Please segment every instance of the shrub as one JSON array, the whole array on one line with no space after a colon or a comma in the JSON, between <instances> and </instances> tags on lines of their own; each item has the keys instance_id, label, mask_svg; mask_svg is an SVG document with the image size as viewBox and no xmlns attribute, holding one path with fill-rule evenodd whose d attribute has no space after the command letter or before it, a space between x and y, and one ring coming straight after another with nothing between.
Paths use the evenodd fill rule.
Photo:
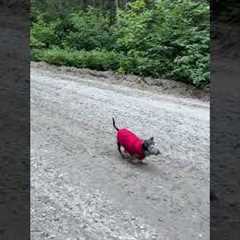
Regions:
<instances>
[{"instance_id":1,"label":"shrub","mask_svg":"<svg viewBox=\"0 0 240 240\"><path fill-rule=\"evenodd\" d=\"M70 48L77 50L82 50L82 49L90 51L96 49L113 49L113 45L114 41L110 23L110 17L104 15L99 11L89 8L86 12L82 11L77 12L69 15L69 19L68 21L70 26L71 26L65 34L66 36L64 40L64 46Z\"/></svg>"},{"instance_id":2,"label":"shrub","mask_svg":"<svg viewBox=\"0 0 240 240\"><path fill-rule=\"evenodd\" d=\"M209 83L209 11L208 4L185 0L173 1L163 0L165 1L158 1L154 7L150 9L146 8L145 0L138 0L129 5L128 11L120 11L118 25L116 29L117 41L117 46L120 51L124 51L128 58L124 64L122 64L122 68L128 70L133 71L138 74L156 76L156 77L167 76L179 80L191 83L199 87Z\"/></svg>"},{"instance_id":3,"label":"shrub","mask_svg":"<svg viewBox=\"0 0 240 240\"><path fill-rule=\"evenodd\" d=\"M47 23L42 20L41 16L40 15L36 22L34 22L32 23L31 34L31 42L30 46L33 48L38 48L36 49L43 48L48 48L56 44L57 43L57 39L55 33L55 27L54 23Z\"/></svg>"},{"instance_id":4,"label":"shrub","mask_svg":"<svg viewBox=\"0 0 240 240\"><path fill-rule=\"evenodd\" d=\"M146 5L146 0L135 0L129 4L127 8L118 12L117 20L113 25L109 15L95 9L89 8L85 11L81 10L75 10L68 13L66 12L55 19L51 18L49 14L42 13L37 17L33 17L34 21L32 26L31 37L31 45L32 49L42 49L43 51L33 50L33 59L40 59L54 64L81 67L85 67L98 70L105 70L109 69L118 71L124 73L131 73L143 76L161 77L173 79L190 83L198 87L202 87L209 83L209 5L207 1L183 0L161 0Z\"/></svg>"},{"instance_id":5,"label":"shrub","mask_svg":"<svg viewBox=\"0 0 240 240\"><path fill-rule=\"evenodd\" d=\"M84 50L80 51L67 50L56 48L51 49L43 50L34 50L32 53L32 58L36 61L44 61L50 64L72 66L80 68L88 68L98 70L115 70L119 69L121 59L121 55L118 54L112 51L95 51L97 50L89 51Z\"/></svg>"}]
</instances>

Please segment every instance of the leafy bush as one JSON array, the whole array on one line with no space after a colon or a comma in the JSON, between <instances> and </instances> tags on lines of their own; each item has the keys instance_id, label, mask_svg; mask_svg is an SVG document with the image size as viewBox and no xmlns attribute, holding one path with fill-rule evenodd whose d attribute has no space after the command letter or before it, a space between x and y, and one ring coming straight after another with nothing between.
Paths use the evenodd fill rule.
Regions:
<instances>
[{"instance_id":1,"label":"leafy bush","mask_svg":"<svg viewBox=\"0 0 240 240\"><path fill-rule=\"evenodd\" d=\"M65 47L71 48L76 50L80 50L84 49L90 51L94 49L113 49L113 45L114 41L112 31L111 33L110 19L108 16L104 16L101 12L90 8L86 12L80 11L76 13L70 14L69 19L69 25L71 26L66 35L64 42Z\"/></svg>"},{"instance_id":2,"label":"leafy bush","mask_svg":"<svg viewBox=\"0 0 240 240\"><path fill-rule=\"evenodd\" d=\"M48 48L54 46L58 46L62 48L70 48L76 50L86 50L90 51L96 49L113 49L113 45L115 41L113 34L111 30L112 28L110 25L110 17L103 15L100 11L90 8L86 11L80 11L72 13L66 16L60 17L53 21L46 21L44 14L40 15L37 19L32 25L31 38L31 46L34 48Z\"/></svg>"},{"instance_id":3,"label":"leafy bush","mask_svg":"<svg viewBox=\"0 0 240 240\"><path fill-rule=\"evenodd\" d=\"M31 47L39 49L40 48L48 48L56 44L57 43L57 39L55 33L55 24L53 23L47 23L42 20L41 16L40 15L36 22L33 22L31 30Z\"/></svg>"},{"instance_id":4,"label":"leafy bush","mask_svg":"<svg viewBox=\"0 0 240 240\"><path fill-rule=\"evenodd\" d=\"M50 64L72 66L80 68L88 68L102 71L107 70L115 70L119 69L121 59L121 55L117 53L110 51L103 50L99 51L94 50L92 51L87 51L83 50L81 51L77 51L65 50L57 48L42 50L36 50L36 49L32 51L32 58L36 61L44 61Z\"/></svg>"},{"instance_id":5,"label":"leafy bush","mask_svg":"<svg viewBox=\"0 0 240 240\"><path fill-rule=\"evenodd\" d=\"M144 0L138 0L129 5L129 10L120 12L118 24L116 29L118 49L128 55L128 59L135 59L124 64L123 68L127 69L129 63L130 69L134 68L134 72L138 74L159 77L164 76L173 78L179 80L192 83L197 86L205 85L209 80L209 23L209 10L207 4L186 0L176 1L167 1L169 0L160 1L151 9L146 8Z\"/></svg>"},{"instance_id":6,"label":"leafy bush","mask_svg":"<svg viewBox=\"0 0 240 240\"><path fill-rule=\"evenodd\" d=\"M81 67L86 67L98 70L105 70L110 69L125 73L131 73L144 76L163 77L191 83L197 87L202 87L209 83L209 5L207 1L181 0L160 0L152 4L146 5L146 0L137 0L129 4L126 9L119 11L116 22L112 24L110 16L95 9L90 8L86 10L75 10L60 16L54 20L50 18L48 14L43 13L37 17L34 17L31 34L31 47L36 50L33 53L33 58L46 61L50 63L57 64ZM42 52L36 49L44 49Z\"/></svg>"}]
</instances>

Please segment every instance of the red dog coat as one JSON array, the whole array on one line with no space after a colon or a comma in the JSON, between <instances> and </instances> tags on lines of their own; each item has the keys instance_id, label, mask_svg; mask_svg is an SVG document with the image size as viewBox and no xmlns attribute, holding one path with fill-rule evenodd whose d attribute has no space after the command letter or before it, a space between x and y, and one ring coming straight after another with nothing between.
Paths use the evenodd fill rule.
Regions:
<instances>
[{"instance_id":1,"label":"red dog coat","mask_svg":"<svg viewBox=\"0 0 240 240\"><path fill-rule=\"evenodd\" d=\"M138 159L142 160L143 159L145 158L144 151L143 153L142 145L144 141L137 136L133 133L127 129L120 129L117 133L117 140L120 145L124 147L125 151L129 153L131 156L136 155Z\"/></svg>"}]
</instances>

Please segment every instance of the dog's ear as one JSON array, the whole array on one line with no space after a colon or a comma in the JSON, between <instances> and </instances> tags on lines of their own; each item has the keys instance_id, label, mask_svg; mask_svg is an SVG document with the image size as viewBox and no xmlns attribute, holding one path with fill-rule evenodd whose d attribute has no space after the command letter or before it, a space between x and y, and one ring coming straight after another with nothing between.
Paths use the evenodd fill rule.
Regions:
<instances>
[{"instance_id":1,"label":"dog's ear","mask_svg":"<svg viewBox=\"0 0 240 240\"><path fill-rule=\"evenodd\" d=\"M149 141L151 145L155 145L154 137L151 137L149 140Z\"/></svg>"},{"instance_id":2,"label":"dog's ear","mask_svg":"<svg viewBox=\"0 0 240 240\"><path fill-rule=\"evenodd\" d=\"M154 142L154 137L150 137L148 140L149 144L153 144Z\"/></svg>"}]
</instances>

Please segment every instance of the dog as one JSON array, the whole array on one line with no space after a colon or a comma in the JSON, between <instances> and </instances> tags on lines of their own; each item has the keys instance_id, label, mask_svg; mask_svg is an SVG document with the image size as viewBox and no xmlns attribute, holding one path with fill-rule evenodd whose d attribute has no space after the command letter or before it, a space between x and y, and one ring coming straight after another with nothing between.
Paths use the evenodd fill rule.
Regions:
<instances>
[{"instance_id":1,"label":"dog","mask_svg":"<svg viewBox=\"0 0 240 240\"><path fill-rule=\"evenodd\" d=\"M112 117L113 125L113 126L117 132L117 142L118 150L122 157L125 158L127 157L123 154L125 153L129 154L131 158L131 160L138 160L136 161L142 163L143 159L151 155L159 155L160 153L159 149L158 149L153 145L155 145L154 138L152 137L148 139L144 140L140 138L135 134L131 131L129 129L125 128L120 129L116 126L114 117L113 119ZM121 147L125 148L124 149L124 153L122 152Z\"/></svg>"}]
</instances>

